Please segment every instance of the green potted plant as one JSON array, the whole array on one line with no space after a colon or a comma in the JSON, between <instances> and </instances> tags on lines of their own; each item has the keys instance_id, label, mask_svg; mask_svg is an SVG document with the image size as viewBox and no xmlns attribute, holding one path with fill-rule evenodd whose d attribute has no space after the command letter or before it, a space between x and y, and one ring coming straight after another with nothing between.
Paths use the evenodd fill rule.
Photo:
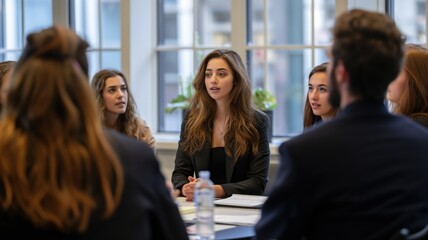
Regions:
<instances>
[{"instance_id":1,"label":"green potted plant","mask_svg":"<svg viewBox=\"0 0 428 240\"><path fill-rule=\"evenodd\" d=\"M273 111L277 106L277 102L275 96L272 94L267 90L261 88L258 88L254 91L253 96L253 101L257 108L258 108L266 114L268 115L270 123L270 125L268 129L268 139L270 143L272 140L273 115Z\"/></svg>"},{"instance_id":2,"label":"green potted plant","mask_svg":"<svg viewBox=\"0 0 428 240\"><path fill-rule=\"evenodd\" d=\"M260 110L265 111L273 111L277 106L277 102L275 97L267 90L261 88L258 88L254 91L253 96L253 100L255 104Z\"/></svg>"},{"instance_id":3,"label":"green potted plant","mask_svg":"<svg viewBox=\"0 0 428 240\"><path fill-rule=\"evenodd\" d=\"M192 77L191 75L186 82L185 82L181 76L179 76L179 94L175 98L170 101L164 109L166 113L170 113L176 110L176 109L180 109L184 112L189 106L189 102L191 98L192 98L194 94L194 91Z\"/></svg>"}]
</instances>

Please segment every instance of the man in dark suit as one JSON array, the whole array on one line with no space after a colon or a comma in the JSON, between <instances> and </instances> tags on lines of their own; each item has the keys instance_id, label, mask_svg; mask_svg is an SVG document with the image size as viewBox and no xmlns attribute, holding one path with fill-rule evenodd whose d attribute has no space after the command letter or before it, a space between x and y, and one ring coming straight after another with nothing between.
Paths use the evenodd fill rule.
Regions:
<instances>
[{"instance_id":1,"label":"man in dark suit","mask_svg":"<svg viewBox=\"0 0 428 240\"><path fill-rule=\"evenodd\" d=\"M262 216L256 227L257 239L359 239L389 239L402 228L406 227L411 231L422 229L428 222L428 130L408 119L390 114L383 103L387 86L396 76L400 70L403 54L403 37L391 18L383 14L361 10L352 10L341 15L336 21L333 31L333 45L329 53L331 60L329 68L330 82L330 102L335 106L340 106L341 110L336 118L304 133L282 144L279 149L281 156L281 165L271 193L262 210Z\"/></svg>"}]
</instances>

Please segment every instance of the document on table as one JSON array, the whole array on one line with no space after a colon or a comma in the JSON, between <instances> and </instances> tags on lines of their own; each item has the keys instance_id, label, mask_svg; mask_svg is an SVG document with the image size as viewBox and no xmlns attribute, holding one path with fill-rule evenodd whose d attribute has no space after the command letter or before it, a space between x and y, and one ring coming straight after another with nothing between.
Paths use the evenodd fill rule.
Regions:
<instances>
[{"instance_id":1,"label":"document on table","mask_svg":"<svg viewBox=\"0 0 428 240\"><path fill-rule=\"evenodd\" d=\"M267 198L267 196L255 195L234 194L231 197L223 199L216 200L214 201L216 205L233 206L238 207L259 208L263 205Z\"/></svg>"},{"instance_id":2,"label":"document on table","mask_svg":"<svg viewBox=\"0 0 428 240\"><path fill-rule=\"evenodd\" d=\"M196 207L194 206L180 206L182 205L178 206L180 214L183 215L192 213L196 212Z\"/></svg>"},{"instance_id":3,"label":"document on table","mask_svg":"<svg viewBox=\"0 0 428 240\"><path fill-rule=\"evenodd\" d=\"M256 214L252 215L241 216L223 215L215 215L214 218L214 222L220 224L228 224L242 226L254 226L260 218L260 214Z\"/></svg>"}]
</instances>

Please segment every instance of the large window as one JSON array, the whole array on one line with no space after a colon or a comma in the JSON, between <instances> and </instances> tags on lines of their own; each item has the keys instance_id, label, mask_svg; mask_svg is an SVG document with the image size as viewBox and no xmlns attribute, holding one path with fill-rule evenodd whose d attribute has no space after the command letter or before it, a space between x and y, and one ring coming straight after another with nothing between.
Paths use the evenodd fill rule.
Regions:
<instances>
[{"instance_id":1,"label":"large window","mask_svg":"<svg viewBox=\"0 0 428 240\"><path fill-rule=\"evenodd\" d=\"M247 56L250 74L253 82L253 87L263 87L273 92L278 102L278 107L274 110L273 129L273 135L279 137L296 135L301 132L302 128L304 99L306 95L307 83L307 75L314 64L319 64L327 60L325 52L330 41L328 28L332 25L334 18L334 0L310 1L312 0L294 1L270 0L250 0L247 13L249 20L247 24Z\"/></svg>"},{"instance_id":2,"label":"large window","mask_svg":"<svg viewBox=\"0 0 428 240\"><path fill-rule=\"evenodd\" d=\"M121 69L121 25L120 4L120 0L73 0L71 7L72 12L71 19L71 26L75 29L77 33L89 42L90 48L88 52L88 57L90 69L90 76L102 68L112 68Z\"/></svg>"},{"instance_id":3,"label":"large window","mask_svg":"<svg viewBox=\"0 0 428 240\"><path fill-rule=\"evenodd\" d=\"M58 23L69 25L76 30L77 33L88 41L90 45L88 55L91 75L102 68L114 68L121 69L121 29L120 0L72 0L68 1L64 0L42 0L0 0L0 61L18 59L25 44L25 37L30 33L50 26L55 23L53 17L53 9L63 13L68 13L62 16L65 20Z\"/></svg>"},{"instance_id":4,"label":"large window","mask_svg":"<svg viewBox=\"0 0 428 240\"><path fill-rule=\"evenodd\" d=\"M36 31L51 25L52 23L52 0L0 0L0 61L11 60L17 60L19 57L25 44L27 34L31 32Z\"/></svg>"},{"instance_id":5,"label":"large window","mask_svg":"<svg viewBox=\"0 0 428 240\"><path fill-rule=\"evenodd\" d=\"M397 24L406 37L408 42L422 45L426 45L426 26L427 22L426 15L426 0L409 0L405 1L395 0L389 0L390 10L389 14L393 16Z\"/></svg>"},{"instance_id":6,"label":"large window","mask_svg":"<svg viewBox=\"0 0 428 240\"><path fill-rule=\"evenodd\" d=\"M325 53L331 43L330 30L334 23L334 17L341 11L356 7L383 12L387 11L395 20L409 42L416 43L426 46L426 0L287 0L94 0L0 0L0 61L18 59L25 44L25 36L29 33L49 26L58 21L51 12L61 10L62 22L70 26L90 43L90 48L88 53L91 76L101 68L115 68L126 71L133 86L133 92L143 117L149 122L154 132L175 134L179 132L182 118L182 111L165 113L164 109L169 101L180 93L180 78L185 84L191 80L202 58L210 51L217 48L229 48L238 52L246 62L252 81L253 88L262 87L269 90L276 96L278 103L273 115L273 133L275 137L294 136L302 131L303 104L307 89L307 76L311 68L315 65L328 60Z\"/></svg>"},{"instance_id":7,"label":"large window","mask_svg":"<svg viewBox=\"0 0 428 240\"><path fill-rule=\"evenodd\" d=\"M163 110L169 101L182 91L179 78L186 83L191 81L194 73L204 55L216 48L231 48L239 52L246 61L252 82L253 88L260 87L270 90L277 98L278 106L274 111L273 130L274 136L286 136L298 134L302 129L302 119L303 101L306 91L307 81L306 77L313 65L326 61L325 51L330 41L328 30L334 20L334 0L311 1L257 0L240 1L224 0L166 0L158 2L158 40L157 53L159 104L158 117L159 132L178 132L181 122L182 112L165 113ZM236 16L233 20L232 13Z\"/></svg>"},{"instance_id":8,"label":"large window","mask_svg":"<svg viewBox=\"0 0 428 240\"><path fill-rule=\"evenodd\" d=\"M175 111L171 113L164 113L164 109L167 103L171 101L179 93L185 94L186 88L182 86L188 85L192 80L193 75L204 55L216 48L227 48L231 47L231 0L162 0L157 2L158 16L158 47L157 47L159 94L158 100L159 104L158 119L159 132L177 132L180 127L182 115L182 111Z\"/></svg>"}]
</instances>

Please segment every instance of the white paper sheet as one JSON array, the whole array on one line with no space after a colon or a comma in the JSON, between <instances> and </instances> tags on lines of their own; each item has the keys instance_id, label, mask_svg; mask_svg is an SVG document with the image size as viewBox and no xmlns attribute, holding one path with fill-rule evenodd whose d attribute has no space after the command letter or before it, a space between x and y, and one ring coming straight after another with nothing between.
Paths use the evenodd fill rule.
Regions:
<instances>
[{"instance_id":1,"label":"white paper sheet","mask_svg":"<svg viewBox=\"0 0 428 240\"><path fill-rule=\"evenodd\" d=\"M259 208L263 205L267 198L267 196L254 195L234 194L231 197L223 199L216 200L214 201L216 205L233 206L240 207Z\"/></svg>"}]
</instances>

